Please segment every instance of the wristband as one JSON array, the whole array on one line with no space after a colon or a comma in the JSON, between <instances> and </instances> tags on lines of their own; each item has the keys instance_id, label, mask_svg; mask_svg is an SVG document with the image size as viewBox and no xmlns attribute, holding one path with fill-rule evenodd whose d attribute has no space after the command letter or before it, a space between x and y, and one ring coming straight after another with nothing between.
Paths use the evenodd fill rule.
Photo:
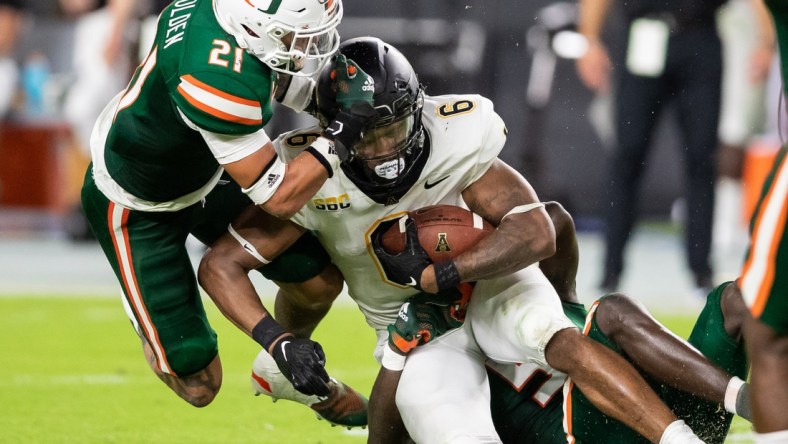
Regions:
<instances>
[{"instance_id":1,"label":"wristband","mask_svg":"<svg viewBox=\"0 0 788 444\"><path fill-rule=\"evenodd\" d=\"M334 147L334 142L325 137L318 137L305 151L313 155L323 166L327 170L329 178L333 177L334 172L339 166L339 160Z\"/></svg>"},{"instance_id":2,"label":"wristband","mask_svg":"<svg viewBox=\"0 0 788 444\"><path fill-rule=\"evenodd\" d=\"M388 344L385 344L383 354L381 361L381 365L388 370L393 371L402 371L404 368L406 359L406 355L402 355L393 350Z\"/></svg>"},{"instance_id":3,"label":"wristband","mask_svg":"<svg viewBox=\"0 0 788 444\"><path fill-rule=\"evenodd\" d=\"M268 352L271 345L273 345L274 341L288 332L278 324L270 314L268 314L254 326L251 333L253 339L259 344Z\"/></svg>"},{"instance_id":4,"label":"wristband","mask_svg":"<svg viewBox=\"0 0 788 444\"><path fill-rule=\"evenodd\" d=\"M435 277L439 292L451 288L453 288L460 284L461 280L457 269L452 260L436 263L434 265Z\"/></svg>"}]
</instances>

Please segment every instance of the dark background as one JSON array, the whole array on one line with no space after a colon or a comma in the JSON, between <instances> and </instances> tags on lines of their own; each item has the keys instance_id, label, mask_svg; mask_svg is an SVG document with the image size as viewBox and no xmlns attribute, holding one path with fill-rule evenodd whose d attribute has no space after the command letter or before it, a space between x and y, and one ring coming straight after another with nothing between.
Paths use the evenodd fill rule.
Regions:
<instances>
[{"instance_id":1,"label":"dark background","mask_svg":"<svg viewBox=\"0 0 788 444\"><path fill-rule=\"evenodd\" d=\"M525 2L514 0L468 0L461 2L450 0L377 0L357 1L345 0L345 19L339 28L342 38L370 35L379 37L398 47L411 61L430 95L449 93L478 93L491 99L509 128L509 139L501 158L527 176L542 200L558 199L573 212L580 228L598 228L604 202L607 150L592 129L587 114L593 95L582 86L575 73L573 60L559 59L553 77L550 100L544 108L534 111L527 106L525 94L532 62L526 39L527 30L540 22L540 9L554 2L535 0ZM641 195L642 212L646 217L661 219L669 217L671 205L682 192L681 152L677 144L673 122L663 118L652 152ZM60 15L54 1L28 0L32 21L18 48L20 59L34 49L48 54L54 72L69 69L71 21ZM279 107L277 116L267 129L273 134L289 129L303 121ZM615 12L609 21L608 35L619 25ZM617 42L608 36L608 41L615 49Z\"/></svg>"}]
</instances>

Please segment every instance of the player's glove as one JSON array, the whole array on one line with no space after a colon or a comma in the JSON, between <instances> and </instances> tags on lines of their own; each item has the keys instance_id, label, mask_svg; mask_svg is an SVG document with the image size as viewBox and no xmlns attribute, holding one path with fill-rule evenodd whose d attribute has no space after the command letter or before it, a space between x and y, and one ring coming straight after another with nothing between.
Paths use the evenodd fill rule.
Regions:
<instances>
[{"instance_id":1,"label":"player's glove","mask_svg":"<svg viewBox=\"0 0 788 444\"><path fill-rule=\"evenodd\" d=\"M341 162L346 162L353 159L354 154L353 145L360 139L362 131L371 126L377 118L378 114L374 107L374 96L375 88L374 79L363 71L354 61L348 60L344 54L338 54L334 56L335 68L330 74L335 86L336 100L340 110L333 120L324 131L326 137L333 140L335 150Z\"/></svg>"},{"instance_id":2,"label":"player's glove","mask_svg":"<svg viewBox=\"0 0 788 444\"><path fill-rule=\"evenodd\" d=\"M398 223L397 219L382 224L372 233L372 242L373 250L385 273L387 279L398 284L410 286L419 290L423 291L420 281L424 269L433 263L428 254L420 244L416 223L409 217L405 224L406 230L406 239L404 251L397 254L388 254L382 246L382 236L393 223ZM460 282L459 272L452 261L445 261L434 264L435 277L439 293L457 286Z\"/></svg>"},{"instance_id":3,"label":"player's glove","mask_svg":"<svg viewBox=\"0 0 788 444\"><path fill-rule=\"evenodd\" d=\"M395 322L386 326L389 333L388 343L391 349L401 355L406 355L416 347L427 343L441 335L452 327L447 323L448 307L440 307L430 304L414 302L412 297L402 305Z\"/></svg>"},{"instance_id":4,"label":"player's glove","mask_svg":"<svg viewBox=\"0 0 788 444\"><path fill-rule=\"evenodd\" d=\"M399 221L394 220L383 223L374 231L371 237L373 250L385 273L387 279L398 284L410 286L421 291L420 281L423 270L433 262L419 242L417 228L414 220L409 217L405 224L406 230L406 241L404 251L396 254L388 254L382 246L382 237L391 225Z\"/></svg>"},{"instance_id":5,"label":"player's glove","mask_svg":"<svg viewBox=\"0 0 788 444\"><path fill-rule=\"evenodd\" d=\"M296 338L292 336L286 336L274 344L271 354L283 374L293 385L295 389L307 395L329 396L330 390L328 385L329 377L325 369L325 355L319 343L303 338Z\"/></svg>"},{"instance_id":6,"label":"player's glove","mask_svg":"<svg viewBox=\"0 0 788 444\"><path fill-rule=\"evenodd\" d=\"M423 292L410 298L410 301L421 304L427 304L436 306L447 311L446 320L450 328L459 327L464 322L468 304L470 300L474 287L474 283L470 282L464 282L455 287L447 289L435 294Z\"/></svg>"},{"instance_id":7,"label":"player's glove","mask_svg":"<svg viewBox=\"0 0 788 444\"><path fill-rule=\"evenodd\" d=\"M267 352L272 356L283 375L291 382L296 390L307 395L327 396L330 394L329 377L325 369L325 355L319 343L307 339L295 338L292 334L283 329L270 315L266 315L252 330L252 338L264 347Z\"/></svg>"}]
</instances>

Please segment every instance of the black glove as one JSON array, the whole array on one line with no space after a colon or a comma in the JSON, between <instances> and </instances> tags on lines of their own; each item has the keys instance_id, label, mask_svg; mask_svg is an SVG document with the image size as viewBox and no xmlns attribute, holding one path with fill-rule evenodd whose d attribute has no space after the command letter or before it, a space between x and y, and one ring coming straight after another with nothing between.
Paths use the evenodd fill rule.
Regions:
<instances>
[{"instance_id":1,"label":"black glove","mask_svg":"<svg viewBox=\"0 0 788 444\"><path fill-rule=\"evenodd\" d=\"M270 353L285 377L289 380L298 391L307 395L329 396L330 390L328 385L329 377L325 369L325 355L319 343L307 339L297 338L289 335L283 337L271 346Z\"/></svg>"},{"instance_id":2,"label":"black glove","mask_svg":"<svg viewBox=\"0 0 788 444\"><path fill-rule=\"evenodd\" d=\"M281 372L293 385L295 389L307 395L327 396L330 391L328 384L329 378L325 369L325 355L321 346L317 343L308 339L296 339L293 334L286 331L268 313L252 329L251 336L257 342L272 356Z\"/></svg>"},{"instance_id":3,"label":"black glove","mask_svg":"<svg viewBox=\"0 0 788 444\"><path fill-rule=\"evenodd\" d=\"M385 273L387 279L398 284L410 286L419 290L423 291L420 285L420 280L423 272L432 262L427 253L419 242L417 228L412 218L408 218L405 224L406 228L406 240L404 252L396 254L390 254L386 252L381 243L382 236L393 223L398 223L397 219L381 225L373 232L372 239L373 250Z\"/></svg>"},{"instance_id":4,"label":"black glove","mask_svg":"<svg viewBox=\"0 0 788 444\"><path fill-rule=\"evenodd\" d=\"M338 113L335 118L324 131L324 136L334 141L334 148L338 157L341 162L347 162L353 159L355 155L355 151L352 146L359 141L362 132L374 122L378 115L377 111L370 105L365 103L356 103L348 110L343 110Z\"/></svg>"}]
</instances>

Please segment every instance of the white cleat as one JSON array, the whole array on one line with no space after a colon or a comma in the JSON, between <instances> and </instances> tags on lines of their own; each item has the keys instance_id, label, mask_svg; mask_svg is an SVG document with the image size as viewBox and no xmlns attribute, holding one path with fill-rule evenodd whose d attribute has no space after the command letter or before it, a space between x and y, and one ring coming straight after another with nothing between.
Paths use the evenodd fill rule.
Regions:
<instances>
[{"instance_id":1,"label":"white cleat","mask_svg":"<svg viewBox=\"0 0 788 444\"><path fill-rule=\"evenodd\" d=\"M271 397L275 403L279 398L304 404L316 412L318 419L325 420L333 426L341 426L349 428L359 427L366 428L368 399L343 383L331 378L329 385L332 393L327 397L320 397L316 395L306 395L296 390L287 378L282 374L273 358L266 351L261 350L254 362L251 378L252 387L256 396L263 395Z\"/></svg>"}]
</instances>

